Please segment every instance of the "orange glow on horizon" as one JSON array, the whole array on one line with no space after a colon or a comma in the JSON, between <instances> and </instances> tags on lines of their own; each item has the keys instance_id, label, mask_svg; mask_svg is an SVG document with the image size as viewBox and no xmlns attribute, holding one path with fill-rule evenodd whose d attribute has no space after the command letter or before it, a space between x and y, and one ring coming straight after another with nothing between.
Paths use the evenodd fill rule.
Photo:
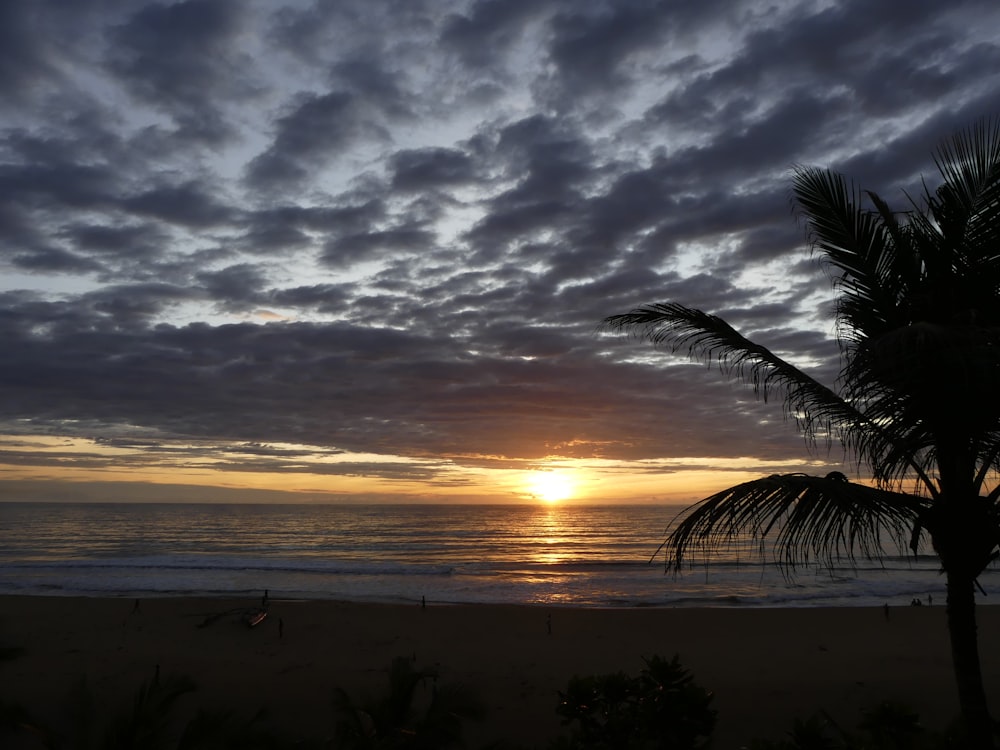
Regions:
<instances>
[{"instance_id":1,"label":"orange glow on horizon","mask_svg":"<svg viewBox=\"0 0 1000 750\"><path fill-rule=\"evenodd\" d=\"M0 501L47 498L86 501L204 501L237 502L244 498L262 502L483 503L537 503L555 507L564 504L629 503L687 505L730 486L768 474L801 471L824 473L842 467L820 461L804 462L739 458L689 457L640 460L574 459L555 455L533 460L503 457L415 457L344 452L310 445L231 443L150 438L110 442L76 436L36 435L0 435Z\"/></svg>"}]
</instances>

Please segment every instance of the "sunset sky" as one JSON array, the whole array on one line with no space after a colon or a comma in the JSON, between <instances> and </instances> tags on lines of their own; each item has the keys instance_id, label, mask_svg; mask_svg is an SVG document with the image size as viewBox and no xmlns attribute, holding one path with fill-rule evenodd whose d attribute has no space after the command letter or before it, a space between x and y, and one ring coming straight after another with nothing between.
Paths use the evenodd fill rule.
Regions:
<instances>
[{"instance_id":1,"label":"sunset sky","mask_svg":"<svg viewBox=\"0 0 1000 750\"><path fill-rule=\"evenodd\" d=\"M1000 109L1000 4L993 0L674 1L636 0L187 0L35 0L0 4L0 500L486 501L685 502L764 473L854 471L837 445L811 452L775 404L756 404L752 394L700 366L600 329L601 318L647 302L676 301L722 315L743 332L833 385L839 362L830 320L830 281L809 251L790 203L790 172L796 164L830 166L903 207L935 173L930 151L944 136Z\"/></svg>"}]
</instances>

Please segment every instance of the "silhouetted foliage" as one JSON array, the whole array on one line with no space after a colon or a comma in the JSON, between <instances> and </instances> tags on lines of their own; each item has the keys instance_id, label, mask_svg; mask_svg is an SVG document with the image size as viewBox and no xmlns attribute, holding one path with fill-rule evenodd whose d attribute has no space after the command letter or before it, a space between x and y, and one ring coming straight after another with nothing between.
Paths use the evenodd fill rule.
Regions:
<instances>
[{"instance_id":1,"label":"silhouetted foliage","mask_svg":"<svg viewBox=\"0 0 1000 750\"><path fill-rule=\"evenodd\" d=\"M442 750L462 746L462 729L464 720L482 718L485 709L475 694L460 684L437 684L438 670L427 668L417 669L407 657L396 657L390 666L387 692L376 698L356 704L343 689L337 689L334 694L335 726L335 747L347 750Z\"/></svg>"},{"instance_id":2,"label":"silhouetted foliage","mask_svg":"<svg viewBox=\"0 0 1000 750\"><path fill-rule=\"evenodd\" d=\"M915 750L920 746L920 742L926 735L917 713L903 706L888 702L883 702L866 711L859 725L859 729L871 739L871 747L889 750Z\"/></svg>"},{"instance_id":3,"label":"silhouetted foliage","mask_svg":"<svg viewBox=\"0 0 1000 750\"><path fill-rule=\"evenodd\" d=\"M704 747L716 721L716 712L711 706L712 694L697 685L688 671L682 667L676 656L669 661L657 655L645 660L646 666L636 678L620 673L573 678L561 695L557 711L567 725L574 725L573 734L554 743L552 750L681 750Z\"/></svg>"},{"instance_id":4,"label":"silhouetted foliage","mask_svg":"<svg viewBox=\"0 0 1000 750\"><path fill-rule=\"evenodd\" d=\"M24 654L24 649L21 647L11 647L0 647L0 661L7 661L15 659Z\"/></svg>"},{"instance_id":5,"label":"silhouetted foliage","mask_svg":"<svg viewBox=\"0 0 1000 750\"><path fill-rule=\"evenodd\" d=\"M131 701L121 706L109 723L102 727L96 726L95 717L99 715L94 709L95 703L85 683L81 684L78 696L81 712L78 716L78 726L81 732L77 739L76 748L98 748L102 750L135 750L140 747L146 750L165 750L175 746L180 732L176 725L175 707L181 697L196 690L196 684L188 676L168 675L162 678L157 676L141 684L132 697Z\"/></svg>"},{"instance_id":6,"label":"silhouetted foliage","mask_svg":"<svg viewBox=\"0 0 1000 750\"><path fill-rule=\"evenodd\" d=\"M806 719L796 719L784 740L756 740L750 744L750 750L958 750L974 747L956 727L942 733L928 731L922 726L918 714L906 707L892 702L883 702L863 711L856 730L852 732L845 730L825 712L820 712Z\"/></svg>"},{"instance_id":7,"label":"silhouetted foliage","mask_svg":"<svg viewBox=\"0 0 1000 750\"><path fill-rule=\"evenodd\" d=\"M54 747L54 741L49 730L28 711L18 704L6 701L0 701L0 746L4 745L3 738L28 735L34 736L38 746L46 748Z\"/></svg>"},{"instance_id":8,"label":"silhouetted foliage","mask_svg":"<svg viewBox=\"0 0 1000 750\"><path fill-rule=\"evenodd\" d=\"M648 305L605 319L610 328L628 331L705 362L750 385L760 397L782 396L785 409L809 442L836 437L877 482L877 488L846 481L838 471L823 477L798 474L776 475L738 485L711 496L685 513L663 543L668 568L680 570L692 550L711 548L749 534L787 568L814 559L880 557L887 541L917 549L921 536L928 534L946 577L949 631L962 715L975 748L993 748L993 726L983 689L975 618L975 588L978 576L997 556L1000 539L1000 399L1000 147L1000 120L980 123L942 143L934 157L942 183L900 214L874 192L862 191L835 172L812 168L797 169L792 188L814 247L830 272L838 295L835 318L843 362L835 388L820 382L768 349L744 337L721 318L674 302Z\"/></svg>"},{"instance_id":9,"label":"silhouetted foliage","mask_svg":"<svg viewBox=\"0 0 1000 750\"><path fill-rule=\"evenodd\" d=\"M326 746L323 742L293 741L273 732L266 724L262 711L246 720L228 711L200 711L187 720L177 704L182 697L197 690L195 683L189 677L172 675L161 678L157 675L152 679L142 683L129 699L117 705L105 703L96 696L84 678L72 687L63 705L64 732L58 732L40 722L17 705L0 702L0 736L34 737L31 746L51 750L223 750L320 750Z\"/></svg>"},{"instance_id":10,"label":"silhouetted foliage","mask_svg":"<svg viewBox=\"0 0 1000 750\"><path fill-rule=\"evenodd\" d=\"M267 723L265 712L260 711L248 719L230 711L208 711L201 709L185 726L177 743L177 750L292 750L320 750L328 746L320 740L294 740L274 732Z\"/></svg>"}]
</instances>

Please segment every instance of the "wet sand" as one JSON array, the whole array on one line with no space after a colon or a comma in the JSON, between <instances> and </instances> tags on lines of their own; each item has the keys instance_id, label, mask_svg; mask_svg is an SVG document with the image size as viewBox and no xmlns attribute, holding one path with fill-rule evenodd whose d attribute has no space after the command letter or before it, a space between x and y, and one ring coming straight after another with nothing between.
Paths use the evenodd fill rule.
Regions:
<instances>
[{"instance_id":1,"label":"wet sand","mask_svg":"<svg viewBox=\"0 0 1000 750\"><path fill-rule=\"evenodd\" d=\"M622 671L637 675L647 655L678 656L702 686L712 691L719 716L715 736L716 748L738 748L754 737L781 737L794 720L822 708L846 726L854 727L861 708L889 698L919 710L928 725L942 727L957 711L943 606L891 608L887 620L881 608L795 609L573 609L526 606L411 606L271 600L267 620L250 630L238 612L260 604L254 600L165 598L143 600L137 613L132 600L47 597L0 597L0 646L24 649L20 656L0 663L0 700L19 704L50 726L64 722L68 690L84 676L103 708L120 704L159 669L161 675L180 674L193 678L200 688L180 702L181 713L199 708L227 708L247 717L264 707L273 723L290 736L330 736L333 688L341 687L358 700L382 690L392 658L406 655L418 667L437 667L440 683L462 683L481 698L489 712L482 722L468 724L465 733L471 748L499 738L526 748L541 748L564 730L555 711L559 692L572 676ZM980 607L981 648L989 695L1000 701L1000 637L1000 607Z\"/></svg>"}]
</instances>

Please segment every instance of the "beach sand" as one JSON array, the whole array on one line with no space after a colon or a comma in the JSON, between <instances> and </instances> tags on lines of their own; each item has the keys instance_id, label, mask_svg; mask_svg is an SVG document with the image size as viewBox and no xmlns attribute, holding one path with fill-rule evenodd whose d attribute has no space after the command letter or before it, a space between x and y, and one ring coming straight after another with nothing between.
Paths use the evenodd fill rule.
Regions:
<instances>
[{"instance_id":1,"label":"beach sand","mask_svg":"<svg viewBox=\"0 0 1000 750\"><path fill-rule=\"evenodd\" d=\"M564 730L556 713L557 693L572 676L622 671L635 675L643 668L642 656L677 654L701 686L713 691L718 717L714 747L739 748L754 737L781 738L795 717L806 717L822 707L845 726L854 728L861 708L889 698L919 710L927 725L940 728L957 713L943 606L894 607L887 620L881 608L794 609L577 609L535 606L413 606L271 600L268 619L252 630L233 612L201 628L206 616L259 605L259 600L160 598L143 600L135 613L133 600L47 597L0 597L0 646L23 648L21 656L0 663L0 700L16 703L58 727L69 689L84 676L103 708L124 702L159 667L162 675L181 674L194 678L200 689L182 699L181 708L227 708L248 717L264 706L274 724L293 735L330 735L332 689L339 686L358 699L380 692L393 657L409 656L417 667L438 667L441 683L462 683L479 696L489 709L484 721L468 724L464 735L472 748L498 738L540 749ZM979 607L982 657L989 695L1000 698L1000 609Z\"/></svg>"}]
</instances>

